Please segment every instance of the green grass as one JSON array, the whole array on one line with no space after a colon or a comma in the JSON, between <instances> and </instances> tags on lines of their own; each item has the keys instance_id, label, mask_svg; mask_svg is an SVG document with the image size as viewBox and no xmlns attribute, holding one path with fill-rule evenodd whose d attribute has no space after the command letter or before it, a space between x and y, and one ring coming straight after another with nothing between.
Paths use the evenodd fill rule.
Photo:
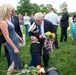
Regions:
<instances>
[{"instance_id":1,"label":"green grass","mask_svg":"<svg viewBox=\"0 0 76 75\"><path fill-rule=\"evenodd\" d=\"M68 37L68 41L66 42L62 42L62 44L59 40L60 40L60 34L61 30L60 32L60 27L58 27L58 39L60 49L55 49L54 47L54 52L49 52L50 56L49 66L52 67L56 67L59 71L60 75L76 75L76 45L74 45L73 46L71 37ZM26 46L24 46L20 47L20 55L21 61L23 65L28 64L29 64L29 63L31 59L30 52L29 53L30 44L30 40L28 36L26 38ZM2 51L0 59L0 75L6 75L7 65L6 58L4 56L4 50L2 46L2 50L0 51ZM68 35L70 32L71 31L68 31ZM42 65L45 65L43 63L42 61ZM23 33L25 32L24 30Z\"/></svg>"}]
</instances>

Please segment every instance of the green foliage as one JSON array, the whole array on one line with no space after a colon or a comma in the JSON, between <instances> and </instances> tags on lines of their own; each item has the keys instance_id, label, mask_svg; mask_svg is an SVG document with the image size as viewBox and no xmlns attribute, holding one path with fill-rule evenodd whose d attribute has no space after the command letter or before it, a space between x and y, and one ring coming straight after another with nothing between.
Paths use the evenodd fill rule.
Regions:
<instances>
[{"instance_id":1,"label":"green foliage","mask_svg":"<svg viewBox=\"0 0 76 75\"><path fill-rule=\"evenodd\" d=\"M60 5L60 9L61 11L63 7L64 8L68 9L68 6L66 2L64 2Z\"/></svg>"},{"instance_id":2,"label":"green foliage","mask_svg":"<svg viewBox=\"0 0 76 75\"><path fill-rule=\"evenodd\" d=\"M40 7L41 11L45 6L44 4L41 4Z\"/></svg>"},{"instance_id":3,"label":"green foliage","mask_svg":"<svg viewBox=\"0 0 76 75\"><path fill-rule=\"evenodd\" d=\"M42 12L43 13L44 12L48 13L49 11L48 12L49 8L53 7L52 4L46 4L48 5L40 4L42 5L37 5L37 3L30 3L30 0L18 0L18 4L16 12L17 14L21 13L24 17L25 12L27 12L30 17L31 13ZM66 7L68 10L68 4L65 2L63 2L60 6L60 10L61 10L63 9L61 8ZM61 11L58 13L58 11L55 7L54 9L55 10L53 11L59 15L62 15L62 12ZM73 16L74 12L70 12L69 15L72 16Z\"/></svg>"},{"instance_id":4,"label":"green foliage","mask_svg":"<svg viewBox=\"0 0 76 75\"><path fill-rule=\"evenodd\" d=\"M74 14L74 12L69 12L69 16L72 17Z\"/></svg>"},{"instance_id":5,"label":"green foliage","mask_svg":"<svg viewBox=\"0 0 76 75\"><path fill-rule=\"evenodd\" d=\"M50 4L47 4L46 6L43 4L40 5L41 12L45 12L48 13L49 8L54 7Z\"/></svg>"},{"instance_id":6,"label":"green foliage","mask_svg":"<svg viewBox=\"0 0 76 75\"><path fill-rule=\"evenodd\" d=\"M16 12L17 14L22 13L20 14L24 15L26 11L27 12L29 16L31 13L35 13L39 11L40 11L40 9L38 5L36 4L34 4L30 3L30 0L21 0L18 2L19 6L18 4Z\"/></svg>"},{"instance_id":7,"label":"green foliage","mask_svg":"<svg viewBox=\"0 0 76 75\"><path fill-rule=\"evenodd\" d=\"M46 7L48 11L51 7L54 7L50 4L47 4Z\"/></svg>"},{"instance_id":8,"label":"green foliage","mask_svg":"<svg viewBox=\"0 0 76 75\"><path fill-rule=\"evenodd\" d=\"M18 15L20 12L23 16L25 13L25 12L29 12L27 13L30 14L28 13L32 11L29 9L32 9L31 6L30 2L29 4L30 0L19 0L18 2L19 6L18 4L17 9L16 11Z\"/></svg>"},{"instance_id":9,"label":"green foliage","mask_svg":"<svg viewBox=\"0 0 76 75\"><path fill-rule=\"evenodd\" d=\"M35 3L31 5L32 7L33 12L32 13L40 12L40 7Z\"/></svg>"},{"instance_id":10,"label":"green foliage","mask_svg":"<svg viewBox=\"0 0 76 75\"><path fill-rule=\"evenodd\" d=\"M49 8L53 6L51 4L47 4L46 6L43 4L40 5L40 6L35 3L30 3L30 0L19 0L18 3L18 4L16 12L17 14L21 13L24 17L25 12L27 12L29 16L31 13L42 12L46 12L47 13Z\"/></svg>"},{"instance_id":11,"label":"green foliage","mask_svg":"<svg viewBox=\"0 0 76 75\"><path fill-rule=\"evenodd\" d=\"M60 34L61 30L60 32L60 27L58 27L58 40L60 49L55 49L55 47L53 52L49 52L50 58L49 63L49 67L56 67L59 71L60 75L76 75L76 43L75 45L73 44L72 43L72 38L70 37L68 37L68 41L66 42L60 42ZM29 37L27 35L26 40L26 46L21 46L20 49L20 56L22 64L26 67L25 63L26 64L30 65L29 64L31 59L29 48L30 50L30 46L31 42ZM4 57L4 48L2 47L0 61L0 75L6 75L7 69L7 64L6 57ZM43 62L43 58L42 61L42 65L44 66ZM68 31L68 36L70 32L71 31ZM24 75L26 74L21 74ZM28 75L27 73L26 75ZM30 73L29 75L31 75Z\"/></svg>"}]
</instances>

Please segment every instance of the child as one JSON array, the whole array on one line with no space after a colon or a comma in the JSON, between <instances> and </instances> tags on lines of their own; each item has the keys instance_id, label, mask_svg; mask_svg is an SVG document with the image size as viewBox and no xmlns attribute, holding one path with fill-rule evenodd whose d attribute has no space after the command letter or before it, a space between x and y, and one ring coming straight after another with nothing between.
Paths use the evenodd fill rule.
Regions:
<instances>
[{"instance_id":1,"label":"child","mask_svg":"<svg viewBox=\"0 0 76 75\"><path fill-rule=\"evenodd\" d=\"M29 31L28 31L30 34L32 34L30 35L32 40L32 42L30 47L30 54L31 54L31 62L30 62L30 66L33 66L36 67L37 65L40 65L40 42L39 41L41 41L42 36L39 35L39 30L38 30L38 27L35 24L35 22L30 26ZM31 35L32 35L32 36Z\"/></svg>"},{"instance_id":2,"label":"child","mask_svg":"<svg viewBox=\"0 0 76 75\"><path fill-rule=\"evenodd\" d=\"M76 41L76 22L73 22L72 25L72 34L73 42L75 45Z\"/></svg>"},{"instance_id":3,"label":"child","mask_svg":"<svg viewBox=\"0 0 76 75\"><path fill-rule=\"evenodd\" d=\"M38 36L31 36L32 42L30 47L31 61L30 63L29 66L34 66L34 67L37 67L37 65L40 65L40 43L39 43L37 38L38 38ZM36 38L37 37L37 38Z\"/></svg>"},{"instance_id":4,"label":"child","mask_svg":"<svg viewBox=\"0 0 76 75\"><path fill-rule=\"evenodd\" d=\"M46 38L44 42L44 47L48 50L49 50L53 52L53 44L54 42L55 34L50 32L46 32L46 34L45 32Z\"/></svg>"}]
</instances>

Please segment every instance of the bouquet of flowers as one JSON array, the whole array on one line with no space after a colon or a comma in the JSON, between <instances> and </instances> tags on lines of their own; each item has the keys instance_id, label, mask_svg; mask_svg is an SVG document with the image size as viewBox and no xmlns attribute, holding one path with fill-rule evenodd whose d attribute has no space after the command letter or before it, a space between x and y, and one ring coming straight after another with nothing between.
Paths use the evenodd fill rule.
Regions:
<instances>
[{"instance_id":1,"label":"bouquet of flowers","mask_svg":"<svg viewBox=\"0 0 76 75\"><path fill-rule=\"evenodd\" d=\"M49 31L45 33L45 36L51 39L55 38L55 33L49 32Z\"/></svg>"},{"instance_id":2,"label":"bouquet of flowers","mask_svg":"<svg viewBox=\"0 0 76 75\"><path fill-rule=\"evenodd\" d=\"M54 33L50 32L46 32L45 34L46 38L44 43L44 47L48 50L53 51L53 46L55 35Z\"/></svg>"}]
</instances>

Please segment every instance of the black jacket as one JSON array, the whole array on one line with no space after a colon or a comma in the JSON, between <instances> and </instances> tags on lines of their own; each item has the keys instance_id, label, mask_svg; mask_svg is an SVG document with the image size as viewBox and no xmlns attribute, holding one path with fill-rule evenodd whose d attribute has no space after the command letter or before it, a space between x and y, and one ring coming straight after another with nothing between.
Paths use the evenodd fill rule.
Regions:
<instances>
[{"instance_id":1,"label":"black jacket","mask_svg":"<svg viewBox=\"0 0 76 75\"><path fill-rule=\"evenodd\" d=\"M17 16L13 16L14 21L13 25L14 23L16 33L21 37L22 37L22 33L19 25L19 20Z\"/></svg>"},{"instance_id":2,"label":"black jacket","mask_svg":"<svg viewBox=\"0 0 76 75\"><path fill-rule=\"evenodd\" d=\"M30 52L40 52L40 44L38 43L31 43L30 50Z\"/></svg>"},{"instance_id":3,"label":"black jacket","mask_svg":"<svg viewBox=\"0 0 76 75\"><path fill-rule=\"evenodd\" d=\"M64 27L68 27L69 25L69 16L68 12L65 12L62 16L61 21L60 19L61 23L60 21L60 26L64 28Z\"/></svg>"},{"instance_id":4,"label":"black jacket","mask_svg":"<svg viewBox=\"0 0 76 75\"><path fill-rule=\"evenodd\" d=\"M55 33L55 30L52 23L49 21L44 19L44 33L48 32L49 31ZM39 42L43 43L44 41L44 37L43 39L39 39ZM30 36L34 35L34 32L33 35L30 31L29 33L29 37ZM35 34L36 34L36 33L35 32Z\"/></svg>"},{"instance_id":5,"label":"black jacket","mask_svg":"<svg viewBox=\"0 0 76 75\"><path fill-rule=\"evenodd\" d=\"M45 33L49 31L51 32L55 32L55 30L52 23L49 21L44 19L43 22L44 20L44 33ZM29 33L30 37L32 34L30 31Z\"/></svg>"},{"instance_id":6,"label":"black jacket","mask_svg":"<svg viewBox=\"0 0 76 75\"><path fill-rule=\"evenodd\" d=\"M55 30L53 24L49 21L44 19L44 31L45 33L49 31L51 32L55 32Z\"/></svg>"}]
</instances>

